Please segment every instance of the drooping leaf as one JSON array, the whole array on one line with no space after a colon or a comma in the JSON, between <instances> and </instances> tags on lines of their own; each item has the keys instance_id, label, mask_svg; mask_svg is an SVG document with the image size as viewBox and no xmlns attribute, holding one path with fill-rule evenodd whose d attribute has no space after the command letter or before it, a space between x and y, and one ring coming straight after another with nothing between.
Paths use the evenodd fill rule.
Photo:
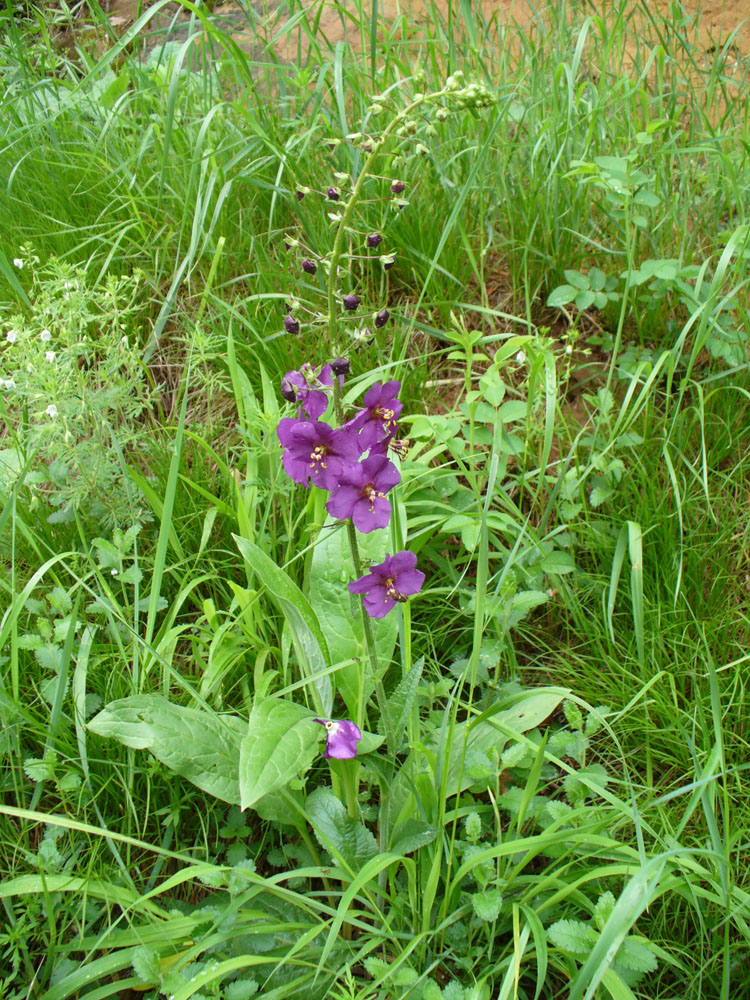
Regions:
<instances>
[{"instance_id":1,"label":"drooping leaf","mask_svg":"<svg viewBox=\"0 0 750 1000\"><path fill-rule=\"evenodd\" d=\"M322 730L308 709L296 703L277 698L264 698L255 704L250 714L247 731L240 744L239 774L240 804L243 810L251 806L264 796L277 791L309 766L318 751L318 740Z\"/></svg>"},{"instance_id":2,"label":"drooping leaf","mask_svg":"<svg viewBox=\"0 0 750 1000\"><path fill-rule=\"evenodd\" d=\"M643 940L636 936L631 935L625 938L617 953L616 962L625 968L639 973L652 972L658 968L658 959Z\"/></svg>"},{"instance_id":3,"label":"drooping leaf","mask_svg":"<svg viewBox=\"0 0 750 1000\"><path fill-rule=\"evenodd\" d=\"M158 695L138 695L111 702L88 723L88 729L101 736L116 739L127 747L150 750L162 763L203 790L231 804L239 803L238 765L240 740L246 729L246 722L234 716L224 716L177 705Z\"/></svg>"}]
</instances>

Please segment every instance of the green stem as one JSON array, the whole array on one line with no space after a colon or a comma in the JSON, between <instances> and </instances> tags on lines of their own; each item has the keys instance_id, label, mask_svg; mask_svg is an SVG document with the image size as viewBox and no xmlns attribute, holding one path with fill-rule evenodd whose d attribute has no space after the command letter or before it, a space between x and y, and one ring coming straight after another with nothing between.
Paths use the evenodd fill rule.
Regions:
<instances>
[{"instance_id":1,"label":"green stem","mask_svg":"<svg viewBox=\"0 0 750 1000\"><path fill-rule=\"evenodd\" d=\"M379 707L381 712L390 759L395 759L395 734L387 703L387 699L380 675L378 655L371 623L362 601L359 602L364 636ZM354 525L350 518L347 522L347 535L355 573L355 578L359 579L364 574ZM344 423L341 390L338 378L333 378L333 394L335 415L339 427Z\"/></svg>"},{"instance_id":2,"label":"green stem","mask_svg":"<svg viewBox=\"0 0 750 1000\"><path fill-rule=\"evenodd\" d=\"M338 316L336 308L335 297L338 273L338 263L342 254L343 244L351 218L357 205L362 188L376 159L382 152L385 142L395 130L414 110L427 101L432 101L443 97L448 91L441 91L428 95L420 94L405 108L395 116L384 130L379 138L373 142L373 147L366 160L356 181L346 205L336 233L330 259L330 267L327 282L327 299L330 342L336 353L340 353L341 347L338 343Z\"/></svg>"}]
</instances>

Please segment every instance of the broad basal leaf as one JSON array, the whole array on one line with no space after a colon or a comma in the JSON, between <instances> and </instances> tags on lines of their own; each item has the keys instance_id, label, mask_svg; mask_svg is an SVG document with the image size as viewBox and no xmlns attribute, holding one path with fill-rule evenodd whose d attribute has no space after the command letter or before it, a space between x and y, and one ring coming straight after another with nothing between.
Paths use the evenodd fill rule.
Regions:
<instances>
[{"instance_id":1,"label":"broad basal leaf","mask_svg":"<svg viewBox=\"0 0 750 1000\"><path fill-rule=\"evenodd\" d=\"M308 709L295 703L276 698L265 698L256 703L251 712L246 733L242 739L240 747L239 774L240 801L242 810L251 806L263 796L278 790L308 767L318 752L318 739L323 731Z\"/></svg>"},{"instance_id":2,"label":"broad basal leaf","mask_svg":"<svg viewBox=\"0 0 750 1000\"><path fill-rule=\"evenodd\" d=\"M232 804L239 803L238 761L240 740L246 729L246 722L234 716L222 716L177 705L158 695L138 695L112 702L88 723L88 728L97 735L113 738L133 749L148 749L163 763L204 791Z\"/></svg>"}]
</instances>

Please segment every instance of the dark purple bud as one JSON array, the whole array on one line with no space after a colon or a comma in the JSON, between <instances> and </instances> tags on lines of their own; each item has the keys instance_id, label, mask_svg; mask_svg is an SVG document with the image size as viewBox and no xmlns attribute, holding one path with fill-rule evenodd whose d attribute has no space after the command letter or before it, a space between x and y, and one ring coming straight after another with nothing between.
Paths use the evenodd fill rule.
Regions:
<instances>
[{"instance_id":1,"label":"dark purple bud","mask_svg":"<svg viewBox=\"0 0 750 1000\"><path fill-rule=\"evenodd\" d=\"M351 371L349 359L341 357L334 359L331 363L331 370L335 375L340 376L348 374Z\"/></svg>"},{"instance_id":2,"label":"dark purple bud","mask_svg":"<svg viewBox=\"0 0 750 1000\"><path fill-rule=\"evenodd\" d=\"M296 399L296 388L287 376L283 376L281 383L281 394L284 399L290 402L294 402Z\"/></svg>"},{"instance_id":3,"label":"dark purple bud","mask_svg":"<svg viewBox=\"0 0 750 1000\"><path fill-rule=\"evenodd\" d=\"M401 194L405 189L405 183L399 180L392 182L391 186L391 190L393 194Z\"/></svg>"},{"instance_id":4,"label":"dark purple bud","mask_svg":"<svg viewBox=\"0 0 750 1000\"><path fill-rule=\"evenodd\" d=\"M297 187L296 192L297 200L301 202L304 199L305 195L309 193L309 187Z\"/></svg>"},{"instance_id":5,"label":"dark purple bud","mask_svg":"<svg viewBox=\"0 0 750 1000\"><path fill-rule=\"evenodd\" d=\"M302 270L306 273L312 275L316 273L317 269L317 265L315 261L308 259L303 259L301 263Z\"/></svg>"},{"instance_id":6,"label":"dark purple bud","mask_svg":"<svg viewBox=\"0 0 750 1000\"><path fill-rule=\"evenodd\" d=\"M284 239L283 244L284 248L287 252L292 248L292 244L286 239Z\"/></svg>"},{"instance_id":7,"label":"dark purple bud","mask_svg":"<svg viewBox=\"0 0 750 1000\"><path fill-rule=\"evenodd\" d=\"M389 318L389 313L387 309L384 309L377 313L375 319L374 324L377 329L382 328L387 322Z\"/></svg>"},{"instance_id":8,"label":"dark purple bud","mask_svg":"<svg viewBox=\"0 0 750 1000\"><path fill-rule=\"evenodd\" d=\"M361 301L360 297L354 294L349 294L343 298L343 303L345 311L353 311L357 309Z\"/></svg>"},{"instance_id":9,"label":"dark purple bud","mask_svg":"<svg viewBox=\"0 0 750 1000\"><path fill-rule=\"evenodd\" d=\"M284 326L287 332L291 334L298 334L300 330L300 325L297 319L290 315L287 315L284 319Z\"/></svg>"},{"instance_id":10,"label":"dark purple bud","mask_svg":"<svg viewBox=\"0 0 750 1000\"><path fill-rule=\"evenodd\" d=\"M338 190L334 187L329 187L327 190L327 199L334 201L338 201L340 197Z\"/></svg>"},{"instance_id":11,"label":"dark purple bud","mask_svg":"<svg viewBox=\"0 0 750 1000\"><path fill-rule=\"evenodd\" d=\"M393 267L395 263L395 259L388 257L390 258L381 258L382 264L385 270L389 270Z\"/></svg>"},{"instance_id":12,"label":"dark purple bud","mask_svg":"<svg viewBox=\"0 0 750 1000\"><path fill-rule=\"evenodd\" d=\"M382 236L378 233L374 232L369 234L368 234L366 242L368 247L373 248L377 248L382 241Z\"/></svg>"}]
</instances>

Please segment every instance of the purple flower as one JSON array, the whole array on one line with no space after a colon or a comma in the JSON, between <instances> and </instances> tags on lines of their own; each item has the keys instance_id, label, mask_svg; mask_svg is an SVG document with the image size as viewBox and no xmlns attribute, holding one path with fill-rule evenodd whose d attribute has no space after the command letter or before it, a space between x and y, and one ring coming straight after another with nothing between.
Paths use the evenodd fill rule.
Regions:
<instances>
[{"instance_id":1,"label":"purple flower","mask_svg":"<svg viewBox=\"0 0 750 1000\"><path fill-rule=\"evenodd\" d=\"M303 259L301 263L302 270L306 273L312 275L316 274L317 268L317 263L310 259Z\"/></svg>"},{"instance_id":2,"label":"purple flower","mask_svg":"<svg viewBox=\"0 0 750 1000\"><path fill-rule=\"evenodd\" d=\"M401 194L405 189L405 183L399 180L392 182L391 187L391 191L395 194Z\"/></svg>"},{"instance_id":3,"label":"purple flower","mask_svg":"<svg viewBox=\"0 0 750 1000\"><path fill-rule=\"evenodd\" d=\"M334 187L329 187L327 190L327 199L334 201L338 201L340 197L338 190Z\"/></svg>"},{"instance_id":4,"label":"purple flower","mask_svg":"<svg viewBox=\"0 0 750 1000\"><path fill-rule=\"evenodd\" d=\"M324 758L331 759L351 759L357 757L357 744L362 738L362 733L358 726L350 720L344 720L338 721L316 718L312 720L326 727L327 737Z\"/></svg>"},{"instance_id":5,"label":"purple flower","mask_svg":"<svg viewBox=\"0 0 750 1000\"><path fill-rule=\"evenodd\" d=\"M308 363L304 363L298 371L293 370L286 373L282 379L281 388L282 396L286 399L300 404L312 421L316 420L325 413L328 403L328 399L325 389L333 387L332 369L330 365L323 366L319 372Z\"/></svg>"},{"instance_id":6,"label":"purple flower","mask_svg":"<svg viewBox=\"0 0 750 1000\"><path fill-rule=\"evenodd\" d=\"M296 189L296 196L298 201L301 202L310 189L306 187L301 186Z\"/></svg>"},{"instance_id":7,"label":"purple flower","mask_svg":"<svg viewBox=\"0 0 750 1000\"><path fill-rule=\"evenodd\" d=\"M344 470L326 508L331 515L341 520L351 518L356 528L363 533L386 527L390 519L391 505L386 496L387 492L400 482L401 477L395 466L383 455L376 455Z\"/></svg>"},{"instance_id":8,"label":"purple flower","mask_svg":"<svg viewBox=\"0 0 750 1000\"><path fill-rule=\"evenodd\" d=\"M367 247L372 248L377 248L381 243L383 238L382 235L376 232L368 233L366 240Z\"/></svg>"},{"instance_id":9,"label":"purple flower","mask_svg":"<svg viewBox=\"0 0 750 1000\"><path fill-rule=\"evenodd\" d=\"M386 256L381 256L380 259L382 265L385 270L390 270L395 264L395 258L390 255Z\"/></svg>"},{"instance_id":10,"label":"purple flower","mask_svg":"<svg viewBox=\"0 0 750 1000\"><path fill-rule=\"evenodd\" d=\"M345 311L353 311L357 309L361 301L360 297L352 293L343 298L343 303Z\"/></svg>"},{"instance_id":11,"label":"purple flower","mask_svg":"<svg viewBox=\"0 0 750 1000\"><path fill-rule=\"evenodd\" d=\"M287 315L284 319L283 323L287 333L294 334L298 334L300 330L300 325L298 320L291 315Z\"/></svg>"},{"instance_id":12,"label":"purple flower","mask_svg":"<svg viewBox=\"0 0 750 1000\"><path fill-rule=\"evenodd\" d=\"M392 556L386 555L384 562L372 568L370 573L348 584L349 591L354 594L363 594L364 607L370 617L382 618L394 607L396 602L405 602L407 596L415 594L421 590L426 575L416 569L417 555L406 549Z\"/></svg>"},{"instance_id":13,"label":"purple flower","mask_svg":"<svg viewBox=\"0 0 750 1000\"><path fill-rule=\"evenodd\" d=\"M399 381L393 380L384 384L376 383L366 392L363 399L364 407L345 427L359 432L359 444L361 451L365 451L379 442L394 436L396 428L396 421L402 410L402 403L396 398L401 386Z\"/></svg>"},{"instance_id":14,"label":"purple flower","mask_svg":"<svg viewBox=\"0 0 750 1000\"><path fill-rule=\"evenodd\" d=\"M375 327L379 329L386 325L389 318L389 314L388 310L384 308L379 312L376 315L374 323Z\"/></svg>"},{"instance_id":15,"label":"purple flower","mask_svg":"<svg viewBox=\"0 0 750 1000\"><path fill-rule=\"evenodd\" d=\"M322 421L299 421L292 418L283 418L278 424L277 435L284 449L283 461L284 469L294 482L307 486L310 479L314 485L330 491L335 488L345 468L357 462L359 451L356 439L348 430L335 430Z\"/></svg>"}]
</instances>

